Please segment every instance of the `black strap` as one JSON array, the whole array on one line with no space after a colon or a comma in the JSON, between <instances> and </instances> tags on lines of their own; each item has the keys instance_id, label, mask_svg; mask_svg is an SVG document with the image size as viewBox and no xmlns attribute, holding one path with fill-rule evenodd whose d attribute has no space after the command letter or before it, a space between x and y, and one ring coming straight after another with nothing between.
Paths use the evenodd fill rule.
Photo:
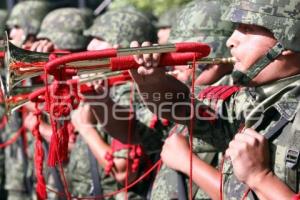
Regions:
<instances>
[{"instance_id":1,"label":"black strap","mask_svg":"<svg viewBox=\"0 0 300 200\"><path fill-rule=\"evenodd\" d=\"M93 195L96 196L102 196L102 189L100 179L101 179L100 174L98 168L98 163L96 159L90 149L89 147L88 149L88 155L90 163L91 169L91 174L93 185ZM100 198L95 198L98 199L102 199Z\"/></svg>"},{"instance_id":2,"label":"black strap","mask_svg":"<svg viewBox=\"0 0 300 200\"><path fill-rule=\"evenodd\" d=\"M289 121L285 118L281 116L279 120L275 125L276 126L271 127L270 129L264 136L266 139L271 140L280 133L279 130L281 130Z\"/></svg>"},{"instance_id":3,"label":"black strap","mask_svg":"<svg viewBox=\"0 0 300 200\"><path fill-rule=\"evenodd\" d=\"M26 152L25 152L26 150L24 146L24 137L20 137L17 142L18 144L21 148L21 153L23 161L23 167L24 179L23 179L27 194L31 194L33 190L33 182L32 177L28 177L28 158Z\"/></svg>"},{"instance_id":4,"label":"black strap","mask_svg":"<svg viewBox=\"0 0 300 200\"><path fill-rule=\"evenodd\" d=\"M56 167L52 167L48 169L48 171L53 177L55 185L56 188L59 192L64 194L65 193L64 188L64 186L60 176L59 173L58 169ZM45 153L45 158L46 158L48 154L48 150L49 148L48 143L45 141L43 141L43 145ZM57 195L59 200L65 200L66 198L66 196Z\"/></svg>"},{"instance_id":5,"label":"black strap","mask_svg":"<svg viewBox=\"0 0 300 200\"><path fill-rule=\"evenodd\" d=\"M285 160L285 167L286 177L285 175L286 182L293 191L297 193L299 190L298 179L299 181L299 175L298 171L299 169L300 151L299 147L300 143L300 130L299 126L300 120L300 111L297 113L293 122L291 130L289 134L289 138L288 143Z\"/></svg>"},{"instance_id":6,"label":"black strap","mask_svg":"<svg viewBox=\"0 0 300 200\"><path fill-rule=\"evenodd\" d=\"M187 200L188 198L187 189L185 179L185 177L183 173L177 171L177 182L178 186L177 184L178 188L178 199L181 200Z\"/></svg>"}]
</instances>

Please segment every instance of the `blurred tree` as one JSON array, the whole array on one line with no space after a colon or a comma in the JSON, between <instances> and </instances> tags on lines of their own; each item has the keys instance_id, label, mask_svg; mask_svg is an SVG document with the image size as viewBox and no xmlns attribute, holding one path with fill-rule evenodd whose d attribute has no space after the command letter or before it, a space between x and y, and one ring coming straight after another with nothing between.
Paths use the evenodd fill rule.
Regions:
<instances>
[{"instance_id":1,"label":"blurred tree","mask_svg":"<svg viewBox=\"0 0 300 200\"><path fill-rule=\"evenodd\" d=\"M115 9L126 6L130 5L130 4L141 10L145 12L152 12L156 15L158 16L162 14L166 11L171 7L181 6L182 5L187 3L191 1L192 0L113 0L113 1L110 6L110 9Z\"/></svg>"}]
</instances>

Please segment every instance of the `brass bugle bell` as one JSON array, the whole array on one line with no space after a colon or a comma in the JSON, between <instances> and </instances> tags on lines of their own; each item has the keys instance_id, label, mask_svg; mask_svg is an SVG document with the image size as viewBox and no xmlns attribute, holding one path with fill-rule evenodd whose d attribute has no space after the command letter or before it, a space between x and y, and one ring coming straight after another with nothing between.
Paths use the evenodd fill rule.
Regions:
<instances>
[{"instance_id":1,"label":"brass bugle bell","mask_svg":"<svg viewBox=\"0 0 300 200\"><path fill-rule=\"evenodd\" d=\"M0 81L0 105L5 108L5 112L8 117L16 110L22 106L30 100L29 96L33 91L38 90L45 87L45 85L21 86L15 86L13 90L8 93L5 89L2 78ZM117 72L113 72L105 74L95 74L92 76L86 77L82 77L75 79L70 80L66 83L71 85L78 82L78 88L81 93L92 91L92 87L85 84L97 80L105 80L108 82L104 85L110 87L114 85L122 84L132 79L131 78L128 72Z\"/></svg>"}]
</instances>

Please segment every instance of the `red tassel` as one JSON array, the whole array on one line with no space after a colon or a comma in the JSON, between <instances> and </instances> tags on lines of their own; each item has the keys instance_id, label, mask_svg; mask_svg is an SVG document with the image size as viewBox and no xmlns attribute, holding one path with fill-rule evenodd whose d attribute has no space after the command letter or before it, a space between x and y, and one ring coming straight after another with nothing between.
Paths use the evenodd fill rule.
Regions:
<instances>
[{"instance_id":1,"label":"red tassel","mask_svg":"<svg viewBox=\"0 0 300 200\"><path fill-rule=\"evenodd\" d=\"M37 119L37 122L34 127L32 131L33 136L34 134L35 140L35 145L34 160L36 176L37 180L37 184L36 191L38 200L43 200L47 199L46 185L45 180L43 174L43 167L44 153L42 143L42 139L41 135L39 131L39 126L41 122L40 115L41 115L41 111L38 110L38 103L36 103L36 111L35 115Z\"/></svg>"}]
</instances>

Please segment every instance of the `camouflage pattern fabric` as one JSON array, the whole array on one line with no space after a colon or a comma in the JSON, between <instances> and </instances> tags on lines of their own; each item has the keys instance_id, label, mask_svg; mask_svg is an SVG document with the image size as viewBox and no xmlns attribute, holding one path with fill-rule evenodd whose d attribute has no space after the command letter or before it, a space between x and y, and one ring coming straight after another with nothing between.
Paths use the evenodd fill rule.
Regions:
<instances>
[{"instance_id":1,"label":"camouflage pattern fabric","mask_svg":"<svg viewBox=\"0 0 300 200\"><path fill-rule=\"evenodd\" d=\"M226 41L233 31L233 25L231 22L227 22L221 21L221 16L223 7L220 1L194 0L185 6L178 12L176 20L171 30L169 41L173 43L186 41L197 42L203 42L209 44L212 48L211 57L222 57L230 55L226 46Z\"/></svg>"},{"instance_id":2,"label":"camouflage pattern fabric","mask_svg":"<svg viewBox=\"0 0 300 200\"><path fill-rule=\"evenodd\" d=\"M175 7L170 9L160 16L158 21L155 25L158 29L161 28L171 28L175 21L177 13L179 12L180 8Z\"/></svg>"},{"instance_id":3,"label":"camouflage pattern fabric","mask_svg":"<svg viewBox=\"0 0 300 200\"><path fill-rule=\"evenodd\" d=\"M41 23L43 19L49 11L53 8L51 4L47 2L37 1L22 1L17 4L12 10L8 19L6 23L9 28L13 28L14 26L18 26L24 29L26 35L33 34L31 35L35 35L38 33Z\"/></svg>"},{"instance_id":4,"label":"camouflage pattern fabric","mask_svg":"<svg viewBox=\"0 0 300 200\"><path fill-rule=\"evenodd\" d=\"M29 181L33 174L33 163L27 162L30 160L28 159L25 161L26 158L24 157L22 143L22 139L20 136L17 141L11 145L5 148L5 188L8 193L7 200L27 199L31 199L31 188L28 188L28 186L33 186L25 184L25 180ZM19 129L21 124L21 120L17 113L14 113L8 124L5 129L5 133L4 135L5 141L12 137ZM26 134L28 138L29 147L32 140L31 139L30 134ZM26 168L25 163L29 164Z\"/></svg>"},{"instance_id":5,"label":"camouflage pattern fabric","mask_svg":"<svg viewBox=\"0 0 300 200\"><path fill-rule=\"evenodd\" d=\"M152 42L156 41L156 34L155 29L153 25L149 19L143 14L137 11L128 9L120 9L122 10L110 11L106 12L105 14L101 15L95 19L93 25L87 30L83 33L87 36L89 36L102 39L107 42L113 45L118 43L122 47L129 47L131 41L136 40L140 42L147 41L152 41Z\"/></svg>"},{"instance_id":6,"label":"camouflage pattern fabric","mask_svg":"<svg viewBox=\"0 0 300 200\"><path fill-rule=\"evenodd\" d=\"M4 148L1 148L0 151L0 199L5 199L6 197L6 193L4 189L5 179L5 153ZM4 135L5 131L5 127L2 129L0 129L0 143L3 143L5 139ZM3 106L0 106L0 113L4 112L4 110L5 110ZM3 116L2 114L1 116ZM2 119L1 120L2 122Z\"/></svg>"},{"instance_id":7,"label":"camouflage pattern fabric","mask_svg":"<svg viewBox=\"0 0 300 200\"><path fill-rule=\"evenodd\" d=\"M70 157L70 161L68 165L68 169L69 173L68 177L70 190L73 196L79 197L83 197L92 196L92 185L93 185L91 177L91 168L88 155L88 145L83 141L82 137L79 136L76 141L74 148L71 153ZM103 194L107 194L116 191L118 187L116 182L113 177L109 175L105 175L104 171L98 164L98 166ZM107 135L102 134L102 138L109 143L109 139ZM107 199L115 199L112 197L108 197Z\"/></svg>"},{"instance_id":8,"label":"camouflage pattern fabric","mask_svg":"<svg viewBox=\"0 0 300 200\"><path fill-rule=\"evenodd\" d=\"M281 116L287 120L292 122L298 107L299 101L299 89L300 83L299 78L300 74L295 76L286 78L263 86L251 88L247 87L243 88L226 101L197 100L196 104L201 106L208 106L206 109L217 112L217 116L213 122L204 118L198 118L195 125L194 135L200 138L204 141L220 151L225 151L229 143L233 138L242 124L244 124L248 127L259 127L255 130L264 135L272 127L276 124ZM272 168L275 174L285 183L285 163L281 156L286 155L287 141L289 132L288 125L280 133L279 137L272 141L271 146L271 157ZM245 191L245 186L241 183L237 181L233 174L231 163L226 163L223 169L224 183L223 181L224 189L223 199L241 199ZM196 97L197 97L202 88L196 86Z\"/></svg>"},{"instance_id":9,"label":"camouflage pattern fabric","mask_svg":"<svg viewBox=\"0 0 300 200\"><path fill-rule=\"evenodd\" d=\"M300 39L298 36L300 32L300 19L299 10L300 2L299 0L293 1L290 0L286 1L281 0L277 1L272 1L268 0L264 1L252 0L233 0L233 1L222 17L222 19L238 23L251 24L259 25L268 29L273 32L276 39L283 45L285 49L289 49L298 52L300 51Z\"/></svg>"},{"instance_id":10,"label":"camouflage pattern fabric","mask_svg":"<svg viewBox=\"0 0 300 200\"><path fill-rule=\"evenodd\" d=\"M40 31L37 36L38 39L46 38L52 41L59 49L76 50L80 50L85 49L89 42L89 38L83 35L83 31L89 27L92 23L93 16L92 11L87 9L69 8L60 8L62 9L57 9L49 13L42 22Z\"/></svg>"},{"instance_id":11,"label":"camouflage pattern fabric","mask_svg":"<svg viewBox=\"0 0 300 200\"><path fill-rule=\"evenodd\" d=\"M155 200L158 199L179 199L178 191L178 187L177 172L163 164L162 168L159 171L155 178L153 186L151 195L151 199ZM218 155L216 149L211 145L205 142L201 139L193 136L193 152L202 160L216 167L217 167L218 163L216 157ZM195 184L193 186L193 196L198 200L206 200L211 198ZM188 130L186 126L177 124L168 132L171 134L188 134ZM187 185L186 191L189 191L189 178L185 176L186 187Z\"/></svg>"},{"instance_id":12,"label":"camouflage pattern fabric","mask_svg":"<svg viewBox=\"0 0 300 200\"><path fill-rule=\"evenodd\" d=\"M87 154L87 145L80 136L76 142L76 146L72 152L69 167L71 186L70 191L76 196L86 196L90 195L92 182L91 177L91 169ZM142 143L147 155L151 158L155 157L156 153L160 152L164 135L167 133L167 127L163 127L159 122L154 129L150 129L149 125L153 115L145 106L141 104L141 100L136 92L134 107L137 121L136 122L136 131L141 135ZM113 87L110 91L110 95L114 102L128 108L130 104L130 91L131 87L129 83L122 85ZM124 187L116 182L113 177L105 175L104 171L99 165L99 169L101 176L101 184L104 194L108 194ZM129 191L128 194L129 199L144 199L145 194L148 190L149 186L149 181L146 180L140 183ZM127 150L121 150L114 153L114 156L118 158L122 158L126 159L128 154ZM109 144L111 143L111 138L100 129L99 130L102 138ZM105 199L124 199L124 193L121 193L113 197L109 197ZM140 172L144 169L143 162L141 165Z\"/></svg>"},{"instance_id":13,"label":"camouflage pattern fabric","mask_svg":"<svg viewBox=\"0 0 300 200\"><path fill-rule=\"evenodd\" d=\"M1 39L4 35L4 31L5 33L6 28L5 26L8 15L7 11L6 10L2 10L1 8L0 13L0 37Z\"/></svg>"}]
</instances>

